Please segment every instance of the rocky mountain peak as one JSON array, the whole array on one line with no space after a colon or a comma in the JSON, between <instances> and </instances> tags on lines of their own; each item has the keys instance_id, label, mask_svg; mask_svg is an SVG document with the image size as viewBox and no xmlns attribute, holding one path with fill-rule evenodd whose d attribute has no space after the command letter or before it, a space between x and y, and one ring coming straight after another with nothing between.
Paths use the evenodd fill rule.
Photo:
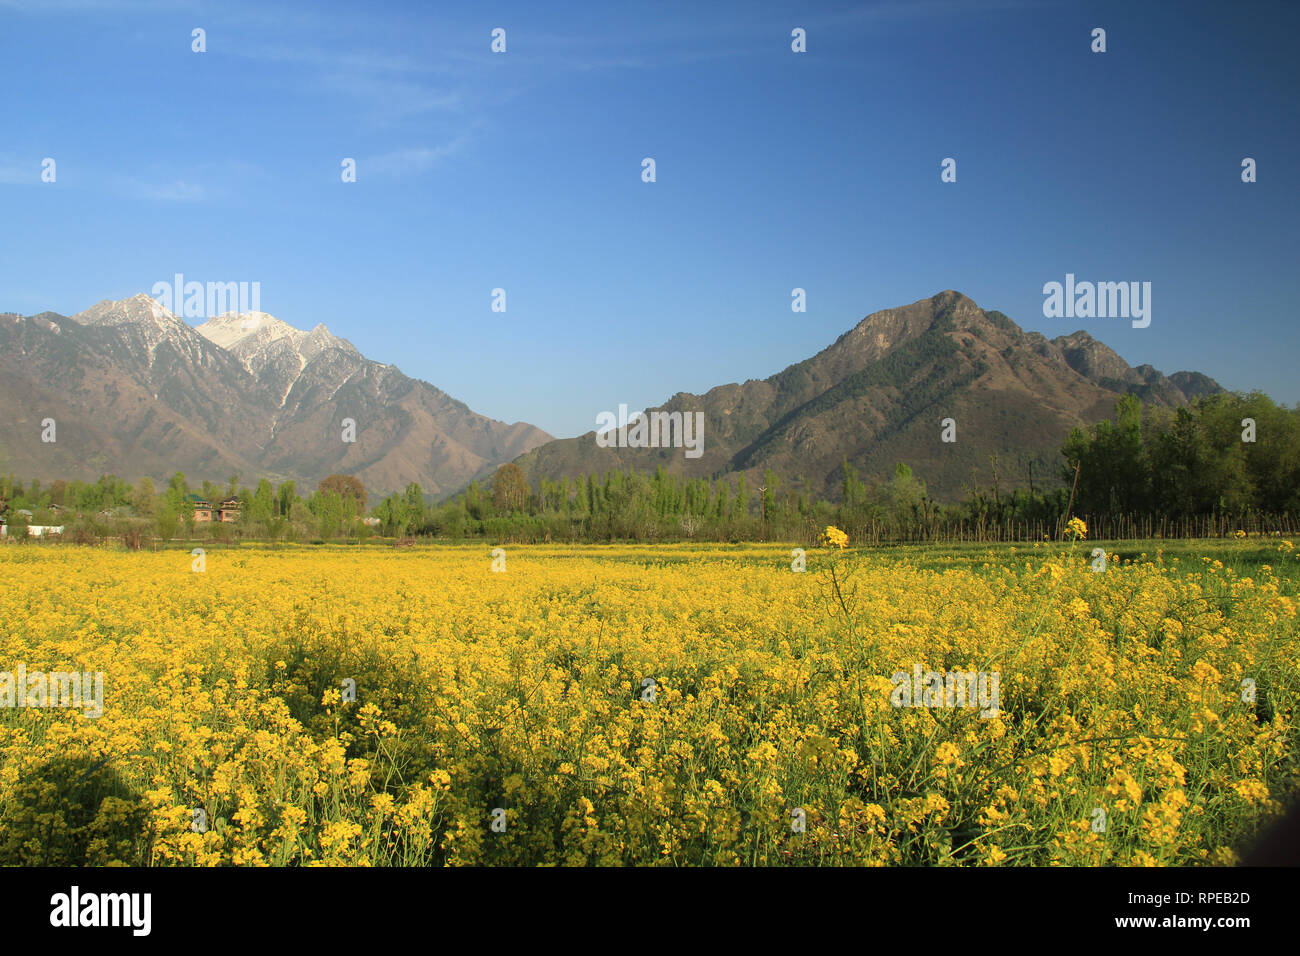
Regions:
<instances>
[{"instance_id":1,"label":"rocky mountain peak","mask_svg":"<svg viewBox=\"0 0 1300 956\"><path fill-rule=\"evenodd\" d=\"M673 410L703 412L709 431L702 457L688 460L675 450L599 447L590 436L553 441L522 457L519 463L531 480L557 479L624 467L649 471L662 466L687 477L763 479L766 470L804 480L832 497L841 486L846 461L863 476L886 481L901 460L923 476L932 495L941 499L959 496L975 469L987 477L991 455L1001 456L1003 483L1057 475L1061 443L1072 427L1087 426L1111 414L1120 395L1133 393L1149 404L1175 408L1193 395L1219 391L1212 379L1185 372L1168 379L1150 366L1131 368L1119 356L1084 332L1049 341L1039 333L1028 333L1002 312L984 309L954 289L908 304L871 313L820 352L765 379L720 386L701 395L673 397ZM941 441L939 425L948 418L958 423L962 438L953 444Z\"/></svg>"},{"instance_id":2,"label":"rocky mountain peak","mask_svg":"<svg viewBox=\"0 0 1300 956\"><path fill-rule=\"evenodd\" d=\"M147 473L156 479L176 472L218 477L234 473L313 482L331 473L354 473L375 493L401 489L416 481L430 494L451 492L551 438L527 423L508 424L483 417L426 382L409 379L392 366L372 362L321 323L306 332L263 312L221 314L194 328L146 294L102 301L68 320L54 314L0 316L0 406L15 413L0 417L0 453L7 470L46 478L89 479L110 470L132 481ZM58 445L43 444L29 423L48 415L59 419ZM344 417L358 422L356 443L337 440Z\"/></svg>"},{"instance_id":3,"label":"rocky mountain peak","mask_svg":"<svg viewBox=\"0 0 1300 956\"><path fill-rule=\"evenodd\" d=\"M304 365L327 349L339 349L359 359L361 353L349 342L331 334L325 324L318 324L309 331L303 331L265 312L243 313L228 313L215 317L196 327L196 331L215 344L235 354L246 365L257 365L271 353L289 350L296 354Z\"/></svg>"},{"instance_id":4,"label":"rocky mountain peak","mask_svg":"<svg viewBox=\"0 0 1300 956\"><path fill-rule=\"evenodd\" d=\"M86 326L151 325L158 328L168 328L185 324L151 296L141 293L122 300L104 300L71 318L79 324Z\"/></svg>"}]
</instances>

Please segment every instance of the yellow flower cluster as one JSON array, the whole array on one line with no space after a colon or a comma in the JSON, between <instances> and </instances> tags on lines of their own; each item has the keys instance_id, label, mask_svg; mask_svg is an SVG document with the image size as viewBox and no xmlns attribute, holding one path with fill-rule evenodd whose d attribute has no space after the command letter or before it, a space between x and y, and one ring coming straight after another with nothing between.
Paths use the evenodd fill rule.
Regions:
<instances>
[{"instance_id":1,"label":"yellow flower cluster","mask_svg":"<svg viewBox=\"0 0 1300 956\"><path fill-rule=\"evenodd\" d=\"M1297 786L1298 617L1293 585L1263 569L1254 581L1213 565L1115 561L1101 574L1071 555L974 551L938 566L889 550L810 559L807 574L790 573L787 545L571 546L509 547L508 571L495 573L489 548L211 550L200 574L186 552L124 553L72 548L0 548L0 672L103 672L103 716L68 707L0 707L0 864L373 865L1187 864L1225 862ZM990 717L971 707L894 706L891 674L995 673L1000 701ZM836 565L841 599L831 600L821 572Z\"/></svg>"},{"instance_id":2,"label":"yellow flower cluster","mask_svg":"<svg viewBox=\"0 0 1300 956\"><path fill-rule=\"evenodd\" d=\"M827 547L833 547L841 550L847 547L849 540L848 534L836 527L832 526L827 526L820 538L821 543Z\"/></svg>"},{"instance_id":3,"label":"yellow flower cluster","mask_svg":"<svg viewBox=\"0 0 1300 956\"><path fill-rule=\"evenodd\" d=\"M1065 531L1067 536L1078 541L1087 537L1087 526L1083 519L1076 516L1069 519L1066 525Z\"/></svg>"}]
</instances>

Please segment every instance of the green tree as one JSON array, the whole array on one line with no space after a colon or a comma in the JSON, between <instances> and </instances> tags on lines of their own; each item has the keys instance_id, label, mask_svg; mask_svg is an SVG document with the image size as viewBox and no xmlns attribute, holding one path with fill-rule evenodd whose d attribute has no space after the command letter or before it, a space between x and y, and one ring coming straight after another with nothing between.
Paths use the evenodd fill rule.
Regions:
<instances>
[{"instance_id":1,"label":"green tree","mask_svg":"<svg viewBox=\"0 0 1300 956\"><path fill-rule=\"evenodd\" d=\"M195 530L196 508L195 503L187 497L180 502L178 509L178 514L187 536L193 536Z\"/></svg>"},{"instance_id":2,"label":"green tree","mask_svg":"<svg viewBox=\"0 0 1300 956\"><path fill-rule=\"evenodd\" d=\"M477 481L472 481L465 491L464 498L465 509L469 517L475 520L481 520L485 515L485 507L481 489Z\"/></svg>"},{"instance_id":3,"label":"green tree","mask_svg":"<svg viewBox=\"0 0 1300 956\"><path fill-rule=\"evenodd\" d=\"M406 526L406 532L411 533L424 530L428 516L428 511L421 486L417 483L413 482L407 485L403 495L403 502Z\"/></svg>"},{"instance_id":4,"label":"green tree","mask_svg":"<svg viewBox=\"0 0 1300 956\"><path fill-rule=\"evenodd\" d=\"M530 493L529 487L521 469L513 463L508 463L499 467L492 479L491 492L492 501L496 511L502 515L526 510Z\"/></svg>"},{"instance_id":5,"label":"green tree","mask_svg":"<svg viewBox=\"0 0 1300 956\"><path fill-rule=\"evenodd\" d=\"M276 491L276 500L277 510L280 516L287 518L291 516L294 503L298 500L295 483L293 480L282 482Z\"/></svg>"},{"instance_id":6,"label":"green tree","mask_svg":"<svg viewBox=\"0 0 1300 956\"><path fill-rule=\"evenodd\" d=\"M275 497L273 488L269 480L261 478L243 510L243 519L252 526L264 529L270 536L270 524L274 518L275 510Z\"/></svg>"},{"instance_id":7,"label":"green tree","mask_svg":"<svg viewBox=\"0 0 1300 956\"><path fill-rule=\"evenodd\" d=\"M1073 511L1077 514L1118 514L1146 512L1150 505L1150 462L1143 443L1141 401L1132 395L1123 395L1117 402L1114 421L1101 421L1089 433L1074 428L1061 449L1067 463L1062 476L1068 482L1073 482L1077 468L1078 481Z\"/></svg>"},{"instance_id":8,"label":"green tree","mask_svg":"<svg viewBox=\"0 0 1300 956\"><path fill-rule=\"evenodd\" d=\"M404 499L395 494L386 497L376 509L376 516L379 520L381 532L385 535L401 537L406 535L409 521L408 505Z\"/></svg>"},{"instance_id":9,"label":"green tree","mask_svg":"<svg viewBox=\"0 0 1300 956\"><path fill-rule=\"evenodd\" d=\"M154 512L157 496L153 481L150 477L144 476L137 484L132 495L131 502L136 514L143 518L152 518Z\"/></svg>"},{"instance_id":10,"label":"green tree","mask_svg":"<svg viewBox=\"0 0 1300 956\"><path fill-rule=\"evenodd\" d=\"M780 481L775 472L770 467L765 469L762 490L762 513L764 520L771 521L776 515L776 503L778 499L778 489Z\"/></svg>"},{"instance_id":11,"label":"green tree","mask_svg":"<svg viewBox=\"0 0 1300 956\"><path fill-rule=\"evenodd\" d=\"M915 477L911 468L902 462L897 462L893 478L887 483L886 496L890 506L896 516L902 520L907 521L916 517L926 494L925 484Z\"/></svg>"},{"instance_id":12,"label":"green tree","mask_svg":"<svg viewBox=\"0 0 1300 956\"><path fill-rule=\"evenodd\" d=\"M341 499L350 498L353 502L357 513L364 513L367 500L367 492L360 479L350 475L332 474L321 481L316 489L318 493L336 492Z\"/></svg>"},{"instance_id":13,"label":"green tree","mask_svg":"<svg viewBox=\"0 0 1300 956\"><path fill-rule=\"evenodd\" d=\"M344 517L344 499L338 491L328 490L323 492L318 492L309 499L308 506L315 518L316 527L319 537L328 540L336 536L342 528Z\"/></svg>"},{"instance_id":14,"label":"green tree","mask_svg":"<svg viewBox=\"0 0 1300 956\"><path fill-rule=\"evenodd\" d=\"M158 536L165 541L174 538L179 530L180 520L178 513L174 505L168 500L164 499L157 511L155 519L155 525Z\"/></svg>"},{"instance_id":15,"label":"green tree","mask_svg":"<svg viewBox=\"0 0 1300 956\"><path fill-rule=\"evenodd\" d=\"M1207 513L1213 510L1216 497L1213 487L1211 448L1192 407L1180 407L1168 428L1155 436L1152 452L1153 503L1162 515L1187 516Z\"/></svg>"},{"instance_id":16,"label":"green tree","mask_svg":"<svg viewBox=\"0 0 1300 956\"><path fill-rule=\"evenodd\" d=\"M6 532L7 537L21 542L27 540L29 533L29 523L27 517L18 513L16 508L8 516Z\"/></svg>"}]
</instances>

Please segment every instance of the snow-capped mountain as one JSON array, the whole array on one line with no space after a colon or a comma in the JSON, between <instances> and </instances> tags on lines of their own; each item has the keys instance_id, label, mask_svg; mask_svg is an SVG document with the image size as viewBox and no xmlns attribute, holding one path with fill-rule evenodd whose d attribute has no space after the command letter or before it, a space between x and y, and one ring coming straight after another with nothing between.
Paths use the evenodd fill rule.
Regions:
<instances>
[{"instance_id":1,"label":"snow-capped mountain","mask_svg":"<svg viewBox=\"0 0 1300 956\"><path fill-rule=\"evenodd\" d=\"M197 326L195 331L235 356L252 376L279 396L279 408L288 405L292 391L311 367L316 377L324 376L342 383L366 366L368 361L350 342L332 335L322 323L307 331L300 330L264 312L226 313ZM325 367L313 367L313 363L328 353L333 353Z\"/></svg>"},{"instance_id":2,"label":"snow-capped mountain","mask_svg":"<svg viewBox=\"0 0 1300 956\"><path fill-rule=\"evenodd\" d=\"M373 491L399 490L414 480L430 493L448 492L550 439L532 425L491 421L427 383L407 378L396 367L371 361L321 324L306 332L263 312L225 314L193 328L145 294L118 301L104 301L69 319L51 312L32 317L0 315L0 400L18 413L0 422L0 470L49 478L95 477L106 471L131 479L147 474L160 478L179 469L196 478L225 479L230 473L313 482L332 472L356 474ZM39 422L49 416L58 420L58 439L54 444L41 443ZM343 441L343 419L356 421L356 441Z\"/></svg>"},{"instance_id":3,"label":"snow-capped mountain","mask_svg":"<svg viewBox=\"0 0 1300 956\"><path fill-rule=\"evenodd\" d=\"M288 350L298 355L302 366L328 348L336 348L361 355L350 342L331 334L325 325L319 324L309 331L300 330L265 312L225 313L198 326L194 329L211 341L236 355L254 372L282 350Z\"/></svg>"},{"instance_id":4,"label":"snow-capped mountain","mask_svg":"<svg viewBox=\"0 0 1300 956\"><path fill-rule=\"evenodd\" d=\"M204 342L189 325L163 307L156 299L144 294L139 294L120 301L105 300L72 317L72 321L83 327L105 330L148 356L147 366L151 366L161 345L167 344L186 354L190 359L202 362L205 351Z\"/></svg>"}]
</instances>

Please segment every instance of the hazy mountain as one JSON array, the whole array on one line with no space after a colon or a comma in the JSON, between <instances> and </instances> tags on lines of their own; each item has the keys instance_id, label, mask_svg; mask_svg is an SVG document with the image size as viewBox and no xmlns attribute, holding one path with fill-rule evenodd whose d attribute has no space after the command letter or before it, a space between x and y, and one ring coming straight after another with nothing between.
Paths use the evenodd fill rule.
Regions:
<instances>
[{"instance_id":1,"label":"hazy mountain","mask_svg":"<svg viewBox=\"0 0 1300 956\"><path fill-rule=\"evenodd\" d=\"M375 492L400 489L413 480L433 494L448 492L550 439L547 434L525 423L506 424L483 417L428 383L409 378L392 366L372 361L321 325L305 332L264 313L226 314L193 328L144 294L118 302L104 301L71 318L51 313L30 317L0 313L0 401L11 413L0 420L0 471L44 478L94 478L107 471L132 480L146 474L161 478L179 470L196 479L222 480L234 472L247 480L264 475L277 480L292 478L311 484L333 471L354 474ZM41 420L56 420L56 442L41 442ZM344 418L356 420L356 443L343 442Z\"/></svg>"},{"instance_id":2,"label":"hazy mountain","mask_svg":"<svg viewBox=\"0 0 1300 956\"><path fill-rule=\"evenodd\" d=\"M751 488L758 486L767 467L788 481L805 478L817 493L837 495L845 457L865 477L887 478L900 460L909 464L939 499L959 496L976 468L982 485L991 480L990 456L997 454L1001 487L1026 486L1031 465L1036 485L1055 480L1060 463L1059 449L1070 428L1109 417L1119 396L1130 391L1152 405L1174 406L1222 389L1206 376L1182 371L1166 378L1150 366L1129 367L1118 355L1083 331L1052 340L1024 330L1000 312L983 310L962 294L949 290L907 306L872 313L818 354L766 379L719 386L702 395L679 393L653 411L704 413L703 455L687 459L682 449L600 448L595 433L545 444L517 461L532 481L617 469L653 470L657 465L689 477L715 477L747 472ZM941 442L942 419L956 422L956 442Z\"/></svg>"}]
</instances>

